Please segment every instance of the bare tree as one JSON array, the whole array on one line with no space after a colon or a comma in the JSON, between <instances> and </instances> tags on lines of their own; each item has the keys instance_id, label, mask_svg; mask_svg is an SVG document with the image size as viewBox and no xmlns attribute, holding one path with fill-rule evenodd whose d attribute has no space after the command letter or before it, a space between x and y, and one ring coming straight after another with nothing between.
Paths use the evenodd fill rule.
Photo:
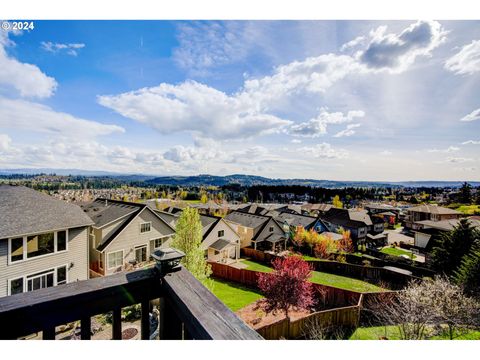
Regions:
<instances>
[{"instance_id":1,"label":"bare tree","mask_svg":"<svg viewBox=\"0 0 480 360\"><path fill-rule=\"evenodd\" d=\"M446 278L438 277L433 280L425 280L421 282L411 282L404 290L394 293L387 293L382 296L370 300L365 306L365 311L369 312L379 324L397 326L401 339L408 340L419 340L441 334L448 334L450 340L472 329L480 328L480 306L477 301L466 296L460 287L451 283Z\"/></svg>"}]
</instances>

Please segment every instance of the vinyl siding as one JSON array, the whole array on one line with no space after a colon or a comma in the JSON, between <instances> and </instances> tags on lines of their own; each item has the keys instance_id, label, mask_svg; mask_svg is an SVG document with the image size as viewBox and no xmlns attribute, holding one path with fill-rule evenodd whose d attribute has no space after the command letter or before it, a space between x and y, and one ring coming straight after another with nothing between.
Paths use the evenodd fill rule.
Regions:
<instances>
[{"instance_id":1,"label":"vinyl siding","mask_svg":"<svg viewBox=\"0 0 480 360\"><path fill-rule=\"evenodd\" d=\"M201 245L202 249L206 250L215 242L220 239L224 239L232 243L236 244L236 248L237 256L240 257L240 244L239 246L240 236L234 231L233 231L231 227L227 225L225 221L222 218L216 225L204 240ZM220 230L224 230L224 236L218 238L218 231L222 231ZM210 260L210 253L211 255L210 248L208 254ZM215 252L213 250L212 254Z\"/></svg>"},{"instance_id":2,"label":"vinyl siding","mask_svg":"<svg viewBox=\"0 0 480 360\"><path fill-rule=\"evenodd\" d=\"M71 282L88 279L89 268L88 265L88 227L69 229L68 251L37 258L29 259L21 262L8 265L8 240L4 239L0 240L0 297L8 295L8 280L14 279L40 272L56 267L73 263L73 267L69 271L67 265L67 281Z\"/></svg>"},{"instance_id":3,"label":"vinyl siding","mask_svg":"<svg viewBox=\"0 0 480 360\"><path fill-rule=\"evenodd\" d=\"M257 242L263 241L266 237L272 233L284 236L286 234L283 230L276 222L271 219L270 219L266 225L259 234L256 239ZM270 232L269 230L270 226L274 228L273 232Z\"/></svg>"},{"instance_id":4,"label":"vinyl siding","mask_svg":"<svg viewBox=\"0 0 480 360\"><path fill-rule=\"evenodd\" d=\"M169 235L173 235L173 231L149 209L145 208L128 226L124 228L122 232L108 245L104 251L105 255L105 275L109 275L122 270L121 267L110 269L108 269L108 253L124 250L124 263L125 264L132 260L135 260L135 246L147 245L147 254L150 254L150 241L154 239L163 237ZM151 222L151 232L140 233L140 224L145 222Z\"/></svg>"}]
</instances>

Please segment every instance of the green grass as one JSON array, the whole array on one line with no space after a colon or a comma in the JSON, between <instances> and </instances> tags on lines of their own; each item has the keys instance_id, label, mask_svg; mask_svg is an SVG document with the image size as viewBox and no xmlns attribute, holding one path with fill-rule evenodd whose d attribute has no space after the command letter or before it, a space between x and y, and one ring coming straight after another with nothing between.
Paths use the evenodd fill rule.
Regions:
<instances>
[{"instance_id":1,"label":"green grass","mask_svg":"<svg viewBox=\"0 0 480 360\"><path fill-rule=\"evenodd\" d=\"M229 308L233 311L236 311L246 306L263 297L259 292L246 287L237 283L227 281L219 279L212 278L209 280L213 283L211 291L217 297Z\"/></svg>"},{"instance_id":2,"label":"green grass","mask_svg":"<svg viewBox=\"0 0 480 360\"><path fill-rule=\"evenodd\" d=\"M325 285L348 290L359 292L379 292L384 290L382 288L364 281L347 277L337 275L323 272L313 271L312 274L311 281L318 284ZM242 262L248 266L247 269L250 270L262 272L271 272L274 270L272 268L262 264L249 260L242 260Z\"/></svg>"},{"instance_id":3,"label":"green grass","mask_svg":"<svg viewBox=\"0 0 480 360\"><path fill-rule=\"evenodd\" d=\"M400 334L397 326L392 326L378 326L376 327L363 327L357 328L355 332L351 335L350 340L378 340L386 334L386 337L391 340L400 340ZM480 331L473 331L464 335L454 338L460 340L480 340ZM430 338L433 340L449 340L450 337L441 335Z\"/></svg>"},{"instance_id":4,"label":"green grass","mask_svg":"<svg viewBox=\"0 0 480 360\"><path fill-rule=\"evenodd\" d=\"M412 252L408 251L398 248L388 247L386 247L382 249L381 252L389 255L398 256L405 255L409 257L411 259L415 259L416 257Z\"/></svg>"},{"instance_id":5,"label":"green grass","mask_svg":"<svg viewBox=\"0 0 480 360\"><path fill-rule=\"evenodd\" d=\"M476 212L480 212L480 205L462 205L458 207L457 206L456 210L461 212L464 214L468 215L472 215Z\"/></svg>"}]
</instances>

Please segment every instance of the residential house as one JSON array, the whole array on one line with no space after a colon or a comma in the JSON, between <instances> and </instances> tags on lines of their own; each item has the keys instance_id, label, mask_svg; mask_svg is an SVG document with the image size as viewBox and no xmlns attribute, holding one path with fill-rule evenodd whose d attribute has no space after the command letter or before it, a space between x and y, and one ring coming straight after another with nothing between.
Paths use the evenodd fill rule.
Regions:
<instances>
[{"instance_id":1,"label":"residential house","mask_svg":"<svg viewBox=\"0 0 480 360\"><path fill-rule=\"evenodd\" d=\"M297 213L286 212L282 212L273 218L276 220L276 221L284 226L284 230L294 233L298 228L303 228L306 230L312 229L318 233L329 231L328 227L326 226L320 218L305 215L301 215Z\"/></svg>"},{"instance_id":2,"label":"residential house","mask_svg":"<svg viewBox=\"0 0 480 360\"><path fill-rule=\"evenodd\" d=\"M377 221L374 223L368 214L365 210L331 208L325 214L320 216L320 218L327 227L333 232L338 232L341 227L345 230L349 230L352 240L358 245L364 244L368 238L371 240L380 241L379 236L387 238L383 233L383 220L381 223Z\"/></svg>"},{"instance_id":3,"label":"residential house","mask_svg":"<svg viewBox=\"0 0 480 360\"><path fill-rule=\"evenodd\" d=\"M87 279L89 275L88 258L88 228L94 223L82 210L79 206L59 200L45 194L23 186L0 185L0 297L39 289Z\"/></svg>"},{"instance_id":4,"label":"residential house","mask_svg":"<svg viewBox=\"0 0 480 360\"><path fill-rule=\"evenodd\" d=\"M436 205L429 204L425 204L419 206L411 207L406 210L405 225L406 228L414 230L421 229L423 228L421 221L429 220L435 222L439 221L455 219L459 219L462 215L462 213L458 211Z\"/></svg>"},{"instance_id":5,"label":"residential house","mask_svg":"<svg viewBox=\"0 0 480 360\"><path fill-rule=\"evenodd\" d=\"M150 254L157 248L169 242L175 231L173 227L165 221L153 210L145 204L126 202L99 198L90 203L82 205L84 212L94 221L90 231L90 267L93 276L103 276L130 269L139 264L150 261Z\"/></svg>"},{"instance_id":6,"label":"residential house","mask_svg":"<svg viewBox=\"0 0 480 360\"><path fill-rule=\"evenodd\" d=\"M205 252L207 259L211 261L226 263L237 261L240 256L240 237L229 223L220 217L209 215L200 214L200 218L202 225L202 242L201 247ZM156 213L170 225L175 228L178 218L181 214L173 214L156 211Z\"/></svg>"},{"instance_id":7,"label":"residential house","mask_svg":"<svg viewBox=\"0 0 480 360\"><path fill-rule=\"evenodd\" d=\"M276 221L271 216L256 215L249 213L238 211L234 211L223 218L231 224L240 238L240 248L251 247L255 249L278 251L286 248L286 243L288 235L283 228L283 226Z\"/></svg>"},{"instance_id":8,"label":"residential house","mask_svg":"<svg viewBox=\"0 0 480 360\"><path fill-rule=\"evenodd\" d=\"M415 224L418 225L416 230L414 230L414 245L419 248L426 249L424 250L429 251L433 243L432 239L440 237L439 236L443 233L451 231L460 223L460 219L450 219L438 221L426 220L419 221ZM475 228L480 229L480 219L473 216L468 218L469 223Z\"/></svg>"},{"instance_id":9,"label":"residential house","mask_svg":"<svg viewBox=\"0 0 480 360\"><path fill-rule=\"evenodd\" d=\"M320 203L316 204L312 204L309 203L301 205L301 210L303 214L317 216L321 215L325 213L333 207L333 205L331 204L322 204Z\"/></svg>"}]
</instances>

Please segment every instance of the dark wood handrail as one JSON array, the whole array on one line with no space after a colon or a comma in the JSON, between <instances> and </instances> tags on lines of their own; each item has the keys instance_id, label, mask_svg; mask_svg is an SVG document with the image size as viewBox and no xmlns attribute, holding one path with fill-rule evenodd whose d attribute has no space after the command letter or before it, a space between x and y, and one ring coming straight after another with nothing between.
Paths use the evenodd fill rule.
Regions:
<instances>
[{"instance_id":1,"label":"dark wood handrail","mask_svg":"<svg viewBox=\"0 0 480 360\"><path fill-rule=\"evenodd\" d=\"M142 303L142 339L149 339L149 320L148 316L150 300L161 298L162 310L160 315L161 331L165 336L160 338L171 339L262 339L257 333L245 324L186 270L182 268L179 272L169 274L162 280L154 269L145 269L102 277L0 298L0 339L14 339L41 331L44 339L54 339L56 326L79 320L83 323L82 339L90 338L89 330L92 316L113 311L113 321L112 330L114 339L121 339L120 308L135 304Z\"/></svg>"},{"instance_id":2,"label":"dark wood handrail","mask_svg":"<svg viewBox=\"0 0 480 360\"><path fill-rule=\"evenodd\" d=\"M179 272L167 275L163 280L162 290L176 314L184 324L188 337L195 339L223 339L238 340L242 339L257 340L263 339L260 335L241 320L214 295L196 279L186 269L182 268Z\"/></svg>"}]
</instances>

